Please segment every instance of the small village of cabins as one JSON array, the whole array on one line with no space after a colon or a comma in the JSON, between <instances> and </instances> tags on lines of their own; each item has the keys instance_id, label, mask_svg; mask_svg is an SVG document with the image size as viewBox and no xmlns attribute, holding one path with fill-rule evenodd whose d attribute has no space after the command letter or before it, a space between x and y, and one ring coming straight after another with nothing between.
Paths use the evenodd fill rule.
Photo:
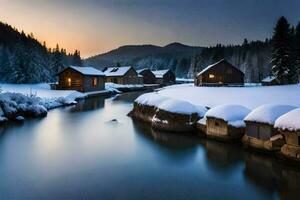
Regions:
<instances>
[{"instance_id":1,"label":"small village of cabins","mask_svg":"<svg viewBox=\"0 0 300 200\"><path fill-rule=\"evenodd\" d=\"M223 141L241 141L247 147L267 152L281 152L282 155L293 160L300 161L300 128L288 129L285 127L292 127L297 125L287 123L294 123L289 116L295 116L294 113L299 114L300 110L292 106L284 105L264 105L251 111L247 108L239 105L221 105L210 109L198 118L195 114L191 116L187 116L158 109L154 106L144 105L139 102L139 98L135 102L131 116L136 119L151 123L152 127L166 131L176 131L174 132L190 131L196 129L207 137ZM136 70L130 66L105 68L101 71L91 67L80 67L70 66L58 73L59 82L55 89L70 89L82 92L90 92L104 90L106 82L124 85L145 84L156 84L160 86L175 84L176 80L174 73L170 70L151 71L150 69L144 69ZM229 86L244 86L244 73L236 67L223 59L211 65L210 65L197 74L194 80L195 86ZM277 84L276 79L268 77L263 80L264 85L272 85ZM157 96L148 98L158 100ZM202 110L208 109L203 107ZM283 119L288 118L288 120Z\"/></svg>"}]
</instances>

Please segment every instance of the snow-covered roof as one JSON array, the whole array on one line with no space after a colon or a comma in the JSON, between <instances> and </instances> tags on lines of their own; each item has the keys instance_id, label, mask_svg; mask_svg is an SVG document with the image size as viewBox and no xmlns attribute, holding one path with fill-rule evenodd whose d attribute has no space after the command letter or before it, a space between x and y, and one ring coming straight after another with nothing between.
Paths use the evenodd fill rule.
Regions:
<instances>
[{"instance_id":1,"label":"snow-covered roof","mask_svg":"<svg viewBox=\"0 0 300 200\"><path fill-rule=\"evenodd\" d=\"M124 66L122 67L115 67L107 68L104 72L105 75L108 76L123 76L133 67L129 66Z\"/></svg>"},{"instance_id":2,"label":"snow-covered roof","mask_svg":"<svg viewBox=\"0 0 300 200\"><path fill-rule=\"evenodd\" d=\"M296 131L300 131L300 108L296 109L295 109L283 115L276 120L275 124L275 128L282 129L280 130Z\"/></svg>"},{"instance_id":3,"label":"snow-covered roof","mask_svg":"<svg viewBox=\"0 0 300 200\"><path fill-rule=\"evenodd\" d=\"M271 82L277 79L276 78L275 76L269 76L265 78L261 81L264 82Z\"/></svg>"},{"instance_id":4,"label":"snow-covered roof","mask_svg":"<svg viewBox=\"0 0 300 200\"><path fill-rule=\"evenodd\" d=\"M148 68L145 68L137 70L136 69L137 73L140 73L146 70L151 70Z\"/></svg>"},{"instance_id":5,"label":"snow-covered roof","mask_svg":"<svg viewBox=\"0 0 300 200\"><path fill-rule=\"evenodd\" d=\"M163 76L170 70L168 69L166 70L162 70L152 71L152 72L155 76L157 78L163 78Z\"/></svg>"},{"instance_id":6,"label":"snow-covered roof","mask_svg":"<svg viewBox=\"0 0 300 200\"><path fill-rule=\"evenodd\" d=\"M288 105L269 104L267 104L259 107L253 110L250 114L245 117L244 121L248 121L262 123L266 123L272 125L274 125L275 121L281 116L292 110L296 108L296 107Z\"/></svg>"},{"instance_id":7,"label":"snow-covered roof","mask_svg":"<svg viewBox=\"0 0 300 200\"><path fill-rule=\"evenodd\" d=\"M250 112L250 110L244 106L231 104L226 104L218 106L217 106L211 109L206 113L205 117L209 117L214 118L221 119L229 123L230 122L239 121L244 119Z\"/></svg>"},{"instance_id":8,"label":"snow-covered roof","mask_svg":"<svg viewBox=\"0 0 300 200\"><path fill-rule=\"evenodd\" d=\"M213 64L208 66L202 70L202 71L197 74L200 75L204 73L214 67L223 62L225 62L229 64L233 67L240 71L239 69L235 67L224 59L221 60Z\"/></svg>"},{"instance_id":9,"label":"snow-covered roof","mask_svg":"<svg viewBox=\"0 0 300 200\"><path fill-rule=\"evenodd\" d=\"M104 76L104 73L103 72L92 67L84 67L74 66L70 66L66 68L60 72L60 73L64 71L66 69L70 68L84 75L102 76Z\"/></svg>"},{"instance_id":10,"label":"snow-covered roof","mask_svg":"<svg viewBox=\"0 0 300 200\"><path fill-rule=\"evenodd\" d=\"M144 105L152 106L156 106L165 100L169 98L167 97L166 97L156 94L158 93L152 92L154 93L147 93L140 96L135 100L136 103Z\"/></svg>"}]
</instances>

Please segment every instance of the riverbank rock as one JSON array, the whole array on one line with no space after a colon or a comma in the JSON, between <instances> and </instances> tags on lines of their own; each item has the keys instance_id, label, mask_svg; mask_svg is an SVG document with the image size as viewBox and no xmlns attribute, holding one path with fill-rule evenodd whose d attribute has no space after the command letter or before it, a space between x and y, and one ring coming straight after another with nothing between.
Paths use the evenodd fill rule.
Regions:
<instances>
[{"instance_id":1,"label":"riverbank rock","mask_svg":"<svg viewBox=\"0 0 300 200\"><path fill-rule=\"evenodd\" d=\"M156 93L149 93L141 96L136 99L134 103L134 107L130 115L135 119L145 122L149 124L154 128L158 130L174 132L187 132L196 130L196 125L197 121L203 117L207 110L206 108L200 106L196 106L188 102L169 98L161 96Z\"/></svg>"}]
</instances>

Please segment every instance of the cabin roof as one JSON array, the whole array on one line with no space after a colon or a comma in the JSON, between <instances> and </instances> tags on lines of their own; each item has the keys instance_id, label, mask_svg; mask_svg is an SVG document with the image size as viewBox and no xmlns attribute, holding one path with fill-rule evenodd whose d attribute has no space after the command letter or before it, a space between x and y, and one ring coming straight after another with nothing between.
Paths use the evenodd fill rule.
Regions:
<instances>
[{"instance_id":1,"label":"cabin roof","mask_svg":"<svg viewBox=\"0 0 300 200\"><path fill-rule=\"evenodd\" d=\"M103 72L92 67L84 67L74 66L70 66L66 68L61 71L56 75L58 75L63 72L67 69L69 69L69 68L74 70L84 75L95 76L105 76Z\"/></svg>"},{"instance_id":2,"label":"cabin roof","mask_svg":"<svg viewBox=\"0 0 300 200\"><path fill-rule=\"evenodd\" d=\"M155 76L157 78L163 78L163 77L166 73L170 71L170 69L165 69L167 70L160 70L152 71L152 72Z\"/></svg>"},{"instance_id":3,"label":"cabin roof","mask_svg":"<svg viewBox=\"0 0 300 200\"><path fill-rule=\"evenodd\" d=\"M108 76L123 76L133 67L129 66L123 66L121 67L113 67L107 68L104 72L105 75Z\"/></svg>"},{"instance_id":4,"label":"cabin roof","mask_svg":"<svg viewBox=\"0 0 300 200\"><path fill-rule=\"evenodd\" d=\"M281 116L292 110L296 108L296 107L288 105L268 104L264 105L263 105L253 110L250 114L245 117L244 121L255 122L260 123L264 123L272 125L274 125L275 121Z\"/></svg>"},{"instance_id":5,"label":"cabin roof","mask_svg":"<svg viewBox=\"0 0 300 200\"><path fill-rule=\"evenodd\" d=\"M263 82L267 82L265 83L271 82L277 79L276 78L275 76L269 76L265 78L261 81Z\"/></svg>"},{"instance_id":6,"label":"cabin roof","mask_svg":"<svg viewBox=\"0 0 300 200\"><path fill-rule=\"evenodd\" d=\"M296 109L295 109L283 115L276 120L275 124L275 128L283 130L294 131L299 132L300 130L300 123L299 119L300 113L300 108Z\"/></svg>"},{"instance_id":7,"label":"cabin roof","mask_svg":"<svg viewBox=\"0 0 300 200\"><path fill-rule=\"evenodd\" d=\"M205 68L200 72L196 75L201 75L207 71L211 69L221 63L224 62L228 64L232 67L236 69L242 73L243 73L241 70L234 66L224 59L221 60L215 63L210 65Z\"/></svg>"},{"instance_id":8,"label":"cabin roof","mask_svg":"<svg viewBox=\"0 0 300 200\"><path fill-rule=\"evenodd\" d=\"M144 68L142 69L137 70L136 69L137 73L141 74L140 73L147 70L151 70L148 68Z\"/></svg>"}]
</instances>

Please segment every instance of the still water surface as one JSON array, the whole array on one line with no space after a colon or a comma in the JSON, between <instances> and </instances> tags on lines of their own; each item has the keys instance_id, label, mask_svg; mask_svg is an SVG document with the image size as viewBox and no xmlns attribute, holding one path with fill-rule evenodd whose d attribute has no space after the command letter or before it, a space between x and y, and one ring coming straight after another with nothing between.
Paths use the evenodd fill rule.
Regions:
<instances>
[{"instance_id":1,"label":"still water surface","mask_svg":"<svg viewBox=\"0 0 300 200\"><path fill-rule=\"evenodd\" d=\"M139 93L129 93L109 99L99 98L94 98L86 100L73 107L57 109L50 112L46 118L39 120L28 120L23 124L0 127L0 199L149 199L297 199L300 195L300 171L288 167L276 162L273 158L256 153L244 151L239 145L232 145L220 143L200 138L189 134L183 135L156 132L147 126L133 121L125 115L132 109L132 101Z\"/></svg>"}]
</instances>

